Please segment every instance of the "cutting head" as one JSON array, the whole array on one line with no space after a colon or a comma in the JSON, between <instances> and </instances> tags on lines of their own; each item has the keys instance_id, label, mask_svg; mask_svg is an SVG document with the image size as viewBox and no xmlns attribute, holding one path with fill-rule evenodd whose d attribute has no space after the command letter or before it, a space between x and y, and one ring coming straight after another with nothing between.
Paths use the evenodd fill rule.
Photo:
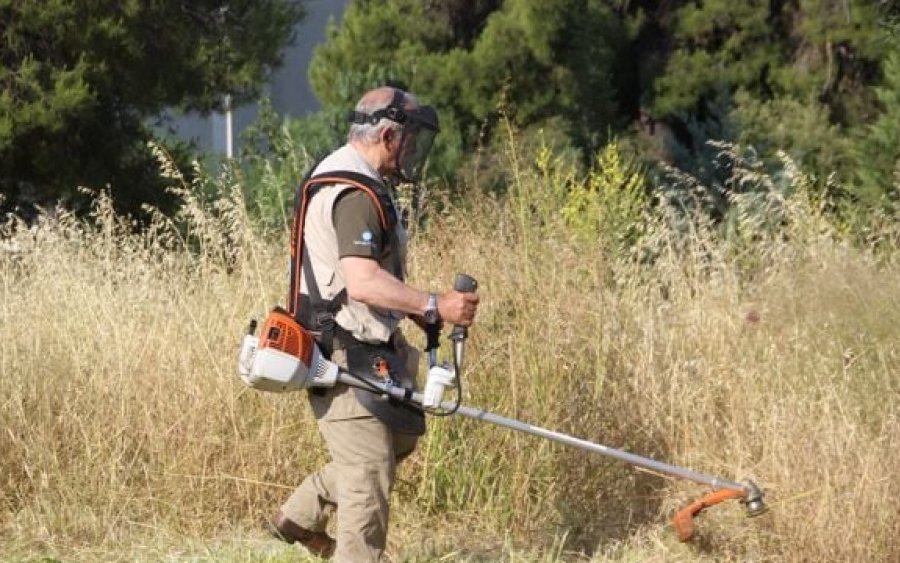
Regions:
<instances>
[{"instance_id":1,"label":"cutting head","mask_svg":"<svg viewBox=\"0 0 900 563\"><path fill-rule=\"evenodd\" d=\"M680 541L684 542L690 540L694 535L695 527L693 518L705 509L730 499L737 499L744 503L750 517L758 516L767 510L761 489L751 481L747 481L742 489L721 489L713 492L697 500L677 512L673 519L673 525Z\"/></svg>"}]
</instances>

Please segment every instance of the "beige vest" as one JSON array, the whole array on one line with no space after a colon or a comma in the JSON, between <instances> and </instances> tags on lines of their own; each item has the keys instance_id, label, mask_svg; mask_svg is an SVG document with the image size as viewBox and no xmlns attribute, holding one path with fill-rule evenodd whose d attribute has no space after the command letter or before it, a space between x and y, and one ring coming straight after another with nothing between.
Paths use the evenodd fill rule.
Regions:
<instances>
[{"instance_id":1,"label":"beige vest","mask_svg":"<svg viewBox=\"0 0 900 563\"><path fill-rule=\"evenodd\" d=\"M346 287L339 265L339 257L336 233L332 220L334 204L340 194L354 187L344 184L337 184L323 187L310 199L304 227L304 244L309 256L310 264L322 298L329 301ZM399 323L406 315L402 312L376 308L348 298L348 302L340 309L335 318L336 322L360 341L372 343L383 343L388 341L397 328ZM328 156L315 170L315 174L344 170L360 173L380 181L380 177L349 143ZM383 255L379 260L380 266L387 271L405 278L407 242L407 233L398 220L390 250L400 260L389 260ZM301 293L308 294L305 275L301 280ZM402 272L392 272L398 264Z\"/></svg>"}]
</instances>

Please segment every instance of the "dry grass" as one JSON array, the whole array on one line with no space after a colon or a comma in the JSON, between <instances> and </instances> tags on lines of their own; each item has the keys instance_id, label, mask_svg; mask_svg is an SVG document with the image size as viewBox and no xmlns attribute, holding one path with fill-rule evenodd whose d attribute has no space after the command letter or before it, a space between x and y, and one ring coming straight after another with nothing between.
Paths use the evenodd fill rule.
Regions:
<instances>
[{"instance_id":1,"label":"dry grass","mask_svg":"<svg viewBox=\"0 0 900 563\"><path fill-rule=\"evenodd\" d=\"M655 258L641 264L600 251L602 244L569 235L544 188L557 179L519 164L509 198L473 197L469 207L433 216L414 241L411 266L416 285L444 289L457 271L467 271L480 280L483 305L470 342L466 403L734 480L752 476L769 492L770 513L749 521L735 502L701 515L697 542L679 545L667 521L676 508L702 492L697 486L636 472L614 461L460 418L433 421L428 438L402 471L396 493L389 552L393 561L900 561L897 467L900 461L900 265L844 243L802 199L787 201L793 231L736 248L703 229L677 238L657 220L648 220L644 244ZM129 234L100 199L93 227L60 215L31 228L9 226L0 265L0 559L288 561L297 554L263 538L256 525L325 455L302 394L280 396L249 391L234 376L237 343L247 320L283 298L286 248L284 237L255 234L236 192L213 209L191 201L188 242L164 224L144 236Z\"/></svg>"}]
</instances>

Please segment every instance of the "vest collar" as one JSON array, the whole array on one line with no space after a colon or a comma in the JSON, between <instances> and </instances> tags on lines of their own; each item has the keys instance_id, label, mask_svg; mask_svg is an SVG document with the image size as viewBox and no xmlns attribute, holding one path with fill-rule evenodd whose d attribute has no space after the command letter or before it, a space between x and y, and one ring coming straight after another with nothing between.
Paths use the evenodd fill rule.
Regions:
<instances>
[{"instance_id":1,"label":"vest collar","mask_svg":"<svg viewBox=\"0 0 900 563\"><path fill-rule=\"evenodd\" d=\"M353 160L354 159L359 167L359 172L369 176L381 182L385 181L379 173L363 156L356 147L349 143L344 146Z\"/></svg>"}]
</instances>

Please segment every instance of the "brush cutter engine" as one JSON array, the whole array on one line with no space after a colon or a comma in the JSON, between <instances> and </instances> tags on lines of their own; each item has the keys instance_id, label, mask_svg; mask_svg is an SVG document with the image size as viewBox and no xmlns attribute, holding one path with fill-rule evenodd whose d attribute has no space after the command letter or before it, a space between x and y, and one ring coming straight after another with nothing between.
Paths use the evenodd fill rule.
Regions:
<instances>
[{"instance_id":1,"label":"brush cutter engine","mask_svg":"<svg viewBox=\"0 0 900 563\"><path fill-rule=\"evenodd\" d=\"M238 363L238 371L243 382L255 389L274 392L298 391L312 387L333 387L337 381L339 369L337 365L325 358L312 335L298 323L283 309L276 307L269 314L264 323L259 337L254 335L257 322L251 321L248 334L244 336Z\"/></svg>"}]
</instances>

